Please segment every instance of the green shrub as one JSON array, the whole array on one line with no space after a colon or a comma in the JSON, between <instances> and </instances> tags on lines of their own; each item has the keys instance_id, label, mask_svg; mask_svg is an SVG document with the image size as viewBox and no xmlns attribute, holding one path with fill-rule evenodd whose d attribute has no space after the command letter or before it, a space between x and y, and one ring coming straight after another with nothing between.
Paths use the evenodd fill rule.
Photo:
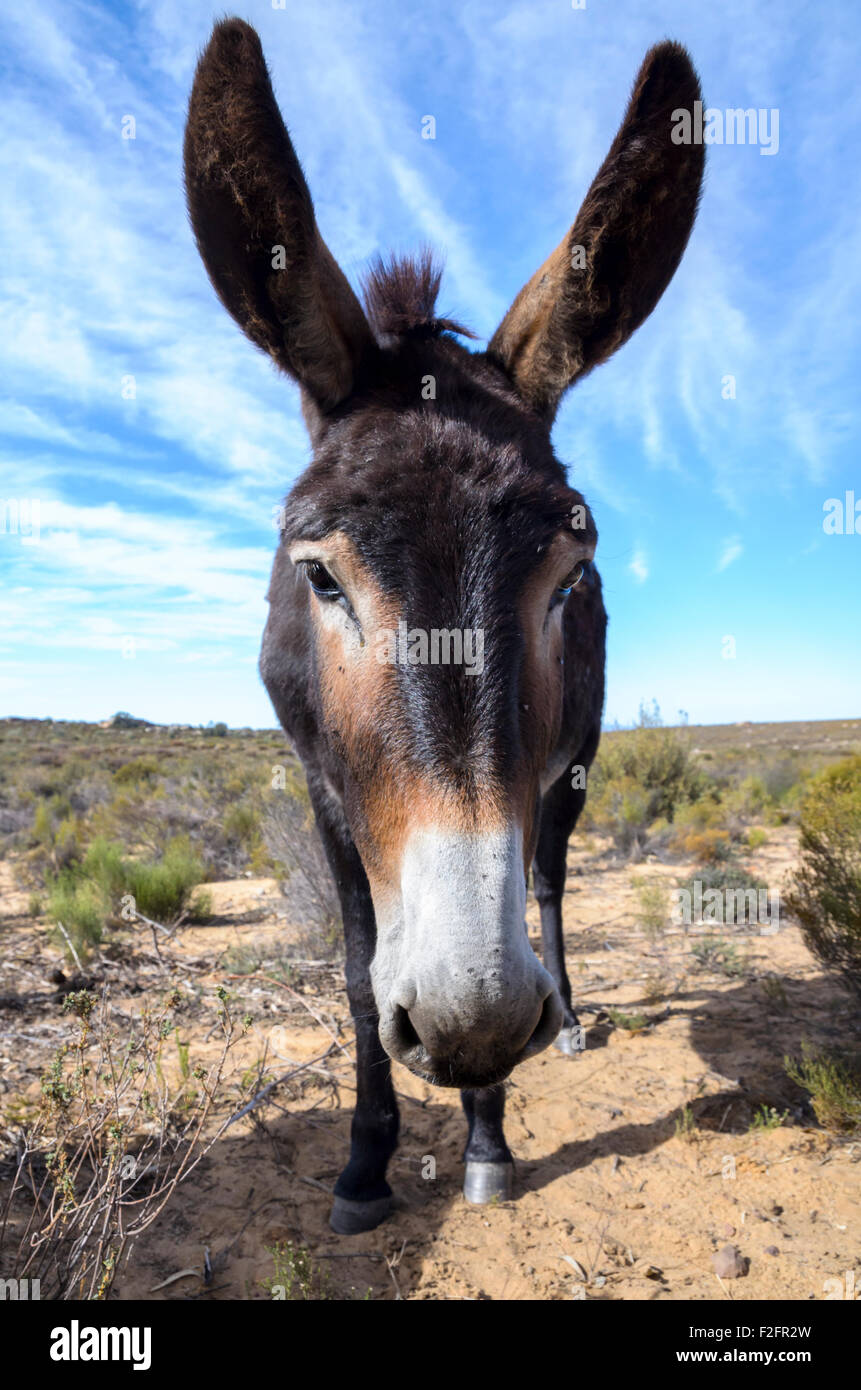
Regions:
<instances>
[{"instance_id":1,"label":"green shrub","mask_svg":"<svg viewBox=\"0 0 861 1390\"><path fill-rule=\"evenodd\" d=\"M160 776L160 767L158 762L154 757L146 756L134 759L120 767L114 774L113 779L118 786L124 786L142 783L152 784Z\"/></svg>"},{"instance_id":2,"label":"green shrub","mask_svg":"<svg viewBox=\"0 0 861 1390\"><path fill-rule=\"evenodd\" d=\"M668 892L666 884L661 880L634 878L632 884L637 900L637 918L648 940L655 940L668 922Z\"/></svg>"},{"instance_id":3,"label":"green shrub","mask_svg":"<svg viewBox=\"0 0 861 1390\"><path fill-rule=\"evenodd\" d=\"M748 776L737 785L725 789L722 798L726 810L732 814L751 819L763 817L770 802L770 797L762 777Z\"/></svg>"},{"instance_id":4,"label":"green shrub","mask_svg":"<svg viewBox=\"0 0 861 1390\"><path fill-rule=\"evenodd\" d=\"M260 814L256 807L246 802L240 802L230 807L223 818L223 829L226 836L253 849L260 841Z\"/></svg>"},{"instance_id":5,"label":"green shrub","mask_svg":"<svg viewBox=\"0 0 861 1390\"><path fill-rule=\"evenodd\" d=\"M642 1013L629 1014L615 1008L610 1008L607 1013L614 1026L635 1034L641 1032L647 1028L650 1020Z\"/></svg>"},{"instance_id":6,"label":"green shrub","mask_svg":"<svg viewBox=\"0 0 861 1390\"><path fill-rule=\"evenodd\" d=\"M699 882L703 899L709 891L717 890L721 896L718 901L711 897L705 905L704 919L713 923L722 922L740 925L752 925L759 920L761 902L760 895L769 891L767 886L762 880L754 878L741 865L730 859L719 863L703 864L692 877L679 884L679 888L690 894L690 900L692 904L697 900L695 885ZM754 905L746 895L756 893L755 913L749 911ZM771 907L770 895L767 903Z\"/></svg>"},{"instance_id":7,"label":"green shrub","mask_svg":"<svg viewBox=\"0 0 861 1390\"><path fill-rule=\"evenodd\" d=\"M54 818L51 811L51 800L40 801L33 817L33 828L31 832L34 841L44 849L50 849L54 842Z\"/></svg>"},{"instance_id":8,"label":"green shrub","mask_svg":"<svg viewBox=\"0 0 861 1390\"><path fill-rule=\"evenodd\" d=\"M53 840L53 857L56 864L59 868L67 867L81 858L81 842L82 828L79 821L74 816L68 816L61 821L55 832Z\"/></svg>"},{"instance_id":9,"label":"green shrub","mask_svg":"<svg viewBox=\"0 0 861 1390\"><path fill-rule=\"evenodd\" d=\"M707 938L694 944L691 949L696 965L699 970L723 975L732 979L744 976L748 971L747 963L741 958L735 945L719 939Z\"/></svg>"},{"instance_id":10,"label":"green shrub","mask_svg":"<svg viewBox=\"0 0 861 1390\"><path fill-rule=\"evenodd\" d=\"M136 911L165 925L171 925L191 909L193 891L201 882L203 875L201 862L185 838L179 838L169 845L160 861L148 862L129 860L123 861L123 889L134 897ZM199 901L194 906L197 913L205 913L207 907Z\"/></svg>"},{"instance_id":11,"label":"green shrub","mask_svg":"<svg viewBox=\"0 0 861 1390\"><path fill-rule=\"evenodd\" d=\"M726 806L713 793L695 801L681 806L676 814L669 846L677 853L707 864L714 864L729 858L732 854L731 831L729 827Z\"/></svg>"},{"instance_id":12,"label":"green shrub","mask_svg":"<svg viewBox=\"0 0 861 1390\"><path fill-rule=\"evenodd\" d=\"M645 844L648 826L659 820L673 821L679 807L700 797L714 786L712 780L696 766L691 756L688 735L677 730L663 727L657 707L650 713L641 705L638 725L633 730L615 732L605 737L589 777L589 800L587 804L587 822L597 829L609 832L620 847L628 850Z\"/></svg>"},{"instance_id":13,"label":"green shrub","mask_svg":"<svg viewBox=\"0 0 861 1390\"><path fill-rule=\"evenodd\" d=\"M829 767L811 780L801 806L800 837L800 862L787 898L787 907L799 921L806 944L825 966L840 973L848 986L861 996L861 755L855 755Z\"/></svg>"},{"instance_id":14,"label":"green shrub","mask_svg":"<svg viewBox=\"0 0 861 1390\"><path fill-rule=\"evenodd\" d=\"M100 838L93 841L80 863L60 871L49 884L49 916L62 920L76 946L100 940L107 920L121 916L122 898L132 896L134 910L164 925L173 925L183 917L204 919L211 911L211 895L194 891L204 878L201 861L185 838L178 838L169 845L160 859L153 861L138 860L124 856L119 845Z\"/></svg>"},{"instance_id":15,"label":"green shrub","mask_svg":"<svg viewBox=\"0 0 861 1390\"><path fill-rule=\"evenodd\" d=\"M781 1127L789 1116L789 1111L779 1112L776 1108L761 1104L754 1113L753 1118L749 1126L749 1132L764 1131L769 1132Z\"/></svg>"},{"instance_id":16,"label":"green shrub","mask_svg":"<svg viewBox=\"0 0 861 1390\"><path fill-rule=\"evenodd\" d=\"M806 1041L802 1041L802 1059L785 1057L785 1070L790 1079L809 1093L811 1104L817 1119L824 1128L839 1133L853 1134L861 1130L861 1070L857 1058L827 1050L815 1051Z\"/></svg>"},{"instance_id":17,"label":"green shrub","mask_svg":"<svg viewBox=\"0 0 861 1390\"><path fill-rule=\"evenodd\" d=\"M92 946L100 942L104 930L106 911L104 897L98 885L90 880L81 879L72 869L62 870L50 887L48 899L47 915L55 929L58 922L62 924L80 957L85 958Z\"/></svg>"},{"instance_id":18,"label":"green shrub","mask_svg":"<svg viewBox=\"0 0 861 1390\"><path fill-rule=\"evenodd\" d=\"M104 894L107 910L114 904L125 890L125 879L123 854L120 846L99 836L92 841L85 854L81 866L81 874L97 884Z\"/></svg>"}]
</instances>

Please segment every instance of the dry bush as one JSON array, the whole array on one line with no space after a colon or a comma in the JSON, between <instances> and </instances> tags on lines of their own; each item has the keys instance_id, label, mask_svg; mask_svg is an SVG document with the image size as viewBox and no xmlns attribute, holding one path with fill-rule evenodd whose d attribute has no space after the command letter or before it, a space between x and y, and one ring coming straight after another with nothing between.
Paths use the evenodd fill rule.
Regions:
<instances>
[{"instance_id":1,"label":"dry bush","mask_svg":"<svg viewBox=\"0 0 861 1390\"><path fill-rule=\"evenodd\" d=\"M299 928L301 949L311 957L332 958L339 954L341 947L341 911L337 892L310 805L305 799L285 792L271 801L263 821L263 836L266 847L273 860L285 870L282 890L287 900L288 913Z\"/></svg>"},{"instance_id":2,"label":"dry bush","mask_svg":"<svg viewBox=\"0 0 861 1390\"><path fill-rule=\"evenodd\" d=\"M68 995L63 1009L78 1017L78 1037L59 1051L43 1077L41 1111L32 1126L18 1134L15 1153L2 1164L11 1179L8 1196L0 1216L0 1267L15 1271L17 1277L40 1281L43 1299L105 1299L122 1260L138 1236L157 1219L179 1184L188 1178L234 1118L233 1114L207 1135L229 1054L244 1029L231 1016L226 993L220 989L217 1023L222 1037L217 1059L209 1066L193 1065L186 1044L180 1041L175 1011L182 996L174 989L157 1009L145 1010L132 1026L113 1015L106 990L100 999L83 991Z\"/></svg>"}]
</instances>

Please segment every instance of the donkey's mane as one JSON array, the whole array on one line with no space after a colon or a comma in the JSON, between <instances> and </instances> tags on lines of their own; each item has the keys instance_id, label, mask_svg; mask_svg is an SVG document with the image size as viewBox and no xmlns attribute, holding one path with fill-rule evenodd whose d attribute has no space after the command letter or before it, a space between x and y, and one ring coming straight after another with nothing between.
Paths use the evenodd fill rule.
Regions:
<instances>
[{"instance_id":1,"label":"donkey's mane","mask_svg":"<svg viewBox=\"0 0 861 1390\"><path fill-rule=\"evenodd\" d=\"M456 333L473 339L476 335L452 319L436 316L436 303L441 281L442 269L428 248L416 256L391 256L387 261L381 256L375 258L362 280L365 308L373 330L379 339L408 337L436 337L446 332Z\"/></svg>"}]
</instances>

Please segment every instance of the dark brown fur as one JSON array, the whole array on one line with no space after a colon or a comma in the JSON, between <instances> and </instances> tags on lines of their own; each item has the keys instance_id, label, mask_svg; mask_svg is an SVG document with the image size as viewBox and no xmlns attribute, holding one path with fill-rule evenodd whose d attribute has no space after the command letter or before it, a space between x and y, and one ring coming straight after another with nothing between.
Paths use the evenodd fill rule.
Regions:
<instances>
[{"instance_id":1,"label":"dark brown fur","mask_svg":"<svg viewBox=\"0 0 861 1390\"><path fill-rule=\"evenodd\" d=\"M549 1017L568 1039L576 1022L564 960L561 911L567 842L586 797L570 768L589 768L598 745L603 698L605 618L599 574L589 561L597 538L594 519L554 453L549 429L564 390L621 346L652 309L678 266L696 213L703 162L702 147L671 144L671 112L700 96L695 72L680 45L664 43L647 53L619 132L570 231L517 297L484 352L471 352L456 338L467 331L436 311L440 274L430 256L376 263L366 277L364 309L320 236L307 186L274 99L258 37L243 21L217 24L194 81L185 145L186 185L194 234L214 287L245 333L299 383L315 459L290 492L273 571L260 669L279 717L303 759L314 811L341 898L347 951L347 984L357 1032L358 1091L351 1160L337 1184L333 1222L338 1230L367 1229L383 1218L390 1195L384 1172L397 1137L397 1114L371 975L378 934L375 907L400 893L399 863L409 837L426 824L476 831L495 824L519 826L541 911L544 960L562 1009ZM498 1081L526 1052L509 1037L512 1014L500 1006L481 1037L453 1034L442 1083L462 1085L469 1124L468 1164L509 1164ZM480 680L454 665L372 667L365 647L373 628L402 617L414 628L480 629L489 635ZM310 589L301 565L325 552L343 571L337 612ZM403 1006L386 1020L393 1052L422 1072L420 1042ZM558 594L570 555L587 558L582 580L562 607ZM476 984L505 975L479 958ZM577 246L586 249L585 269L571 261ZM284 268L272 267L276 247L283 248Z\"/></svg>"}]
</instances>

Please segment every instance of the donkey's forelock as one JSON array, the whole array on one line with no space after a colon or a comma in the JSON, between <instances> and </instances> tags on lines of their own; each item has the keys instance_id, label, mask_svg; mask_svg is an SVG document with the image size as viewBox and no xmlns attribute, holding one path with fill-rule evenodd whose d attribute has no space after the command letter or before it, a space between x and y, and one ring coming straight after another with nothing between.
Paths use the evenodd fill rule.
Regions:
<instances>
[{"instance_id":1,"label":"donkey's forelock","mask_svg":"<svg viewBox=\"0 0 861 1390\"><path fill-rule=\"evenodd\" d=\"M428 248L417 256L391 257L387 260L380 255L374 259L363 280L365 309L372 328L381 344L402 337L437 337L446 331L471 338L477 335L452 319L436 315L436 304L442 277L442 268Z\"/></svg>"}]
</instances>

